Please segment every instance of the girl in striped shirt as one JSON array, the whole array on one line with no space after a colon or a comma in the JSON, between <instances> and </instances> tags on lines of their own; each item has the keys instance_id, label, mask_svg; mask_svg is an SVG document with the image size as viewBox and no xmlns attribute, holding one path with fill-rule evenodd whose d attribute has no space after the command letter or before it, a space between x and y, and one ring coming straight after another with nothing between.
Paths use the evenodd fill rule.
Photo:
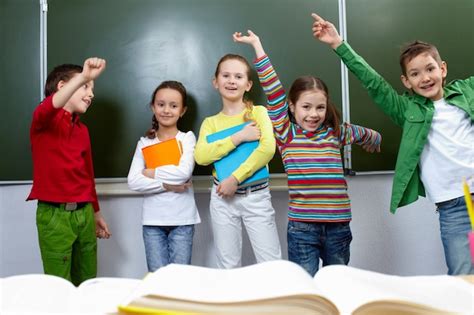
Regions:
<instances>
[{"instance_id":1,"label":"girl in striped shirt","mask_svg":"<svg viewBox=\"0 0 474 315\"><path fill-rule=\"evenodd\" d=\"M350 201L347 192L347 186L344 176L340 150L343 145L358 144L369 152L380 151L381 136L377 131L347 123L340 125L340 115L330 100L328 89L321 79L311 76L298 77L293 83L287 96L269 59L265 52L258 36L249 30L247 36L237 32L233 34L234 41L251 45L255 50L256 56L255 65L259 79L268 101L268 112L271 119L276 140L288 178L289 197L288 226L287 235L289 260L298 263L312 275L318 271L320 257L323 265L338 264L348 264L350 255L349 249L352 236L349 224L351 217Z\"/></svg>"}]
</instances>

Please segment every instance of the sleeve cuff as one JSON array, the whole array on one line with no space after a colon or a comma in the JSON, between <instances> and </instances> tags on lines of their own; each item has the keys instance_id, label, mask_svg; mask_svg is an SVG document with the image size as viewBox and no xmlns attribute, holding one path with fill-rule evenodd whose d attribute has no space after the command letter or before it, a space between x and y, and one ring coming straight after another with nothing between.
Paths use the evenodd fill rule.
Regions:
<instances>
[{"instance_id":1,"label":"sleeve cuff","mask_svg":"<svg viewBox=\"0 0 474 315\"><path fill-rule=\"evenodd\" d=\"M257 63L269 57L265 54L266 55L260 56L262 57L256 58L254 59L254 63Z\"/></svg>"}]
</instances>

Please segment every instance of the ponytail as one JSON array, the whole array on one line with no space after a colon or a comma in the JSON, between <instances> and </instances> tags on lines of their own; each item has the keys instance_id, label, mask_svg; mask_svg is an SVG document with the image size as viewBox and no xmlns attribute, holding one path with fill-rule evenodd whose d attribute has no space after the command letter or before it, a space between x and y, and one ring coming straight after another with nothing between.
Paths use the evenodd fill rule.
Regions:
<instances>
[{"instance_id":1,"label":"ponytail","mask_svg":"<svg viewBox=\"0 0 474 315\"><path fill-rule=\"evenodd\" d=\"M254 119L253 114L253 107L254 105L252 101L244 98L245 108L244 120L247 122Z\"/></svg>"}]
</instances>

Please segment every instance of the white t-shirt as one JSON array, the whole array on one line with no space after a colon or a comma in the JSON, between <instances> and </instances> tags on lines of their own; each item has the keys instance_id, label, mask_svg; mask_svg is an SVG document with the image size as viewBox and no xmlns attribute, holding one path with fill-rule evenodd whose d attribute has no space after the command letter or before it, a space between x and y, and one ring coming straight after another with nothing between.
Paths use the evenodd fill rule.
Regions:
<instances>
[{"instance_id":1,"label":"white t-shirt","mask_svg":"<svg viewBox=\"0 0 474 315\"><path fill-rule=\"evenodd\" d=\"M421 179L424 185L428 198L433 202L438 203L462 196L463 192L462 179L474 176L474 126L471 122L467 113L455 106L449 105L444 98L434 102L434 106L435 110L427 141L423 150L420 161ZM471 180L471 192L474 185Z\"/></svg>"},{"instance_id":2,"label":"white t-shirt","mask_svg":"<svg viewBox=\"0 0 474 315\"><path fill-rule=\"evenodd\" d=\"M177 193L163 189L163 183L175 185L183 184L191 179L195 163L194 160L194 149L196 142L195 136L191 131L186 133L179 131L175 138L182 143L183 153L178 166L172 165L167 165L159 167L155 169L155 178L151 179L143 175L142 172L145 168L145 164L141 148L161 142L156 138L152 139L145 137L141 137L137 144L136 150L131 165L128 176L128 185L131 190L142 192L144 194L142 218L142 224L160 226L187 225L200 223L200 218L194 197L194 193L192 187L182 193Z\"/></svg>"}]
</instances>

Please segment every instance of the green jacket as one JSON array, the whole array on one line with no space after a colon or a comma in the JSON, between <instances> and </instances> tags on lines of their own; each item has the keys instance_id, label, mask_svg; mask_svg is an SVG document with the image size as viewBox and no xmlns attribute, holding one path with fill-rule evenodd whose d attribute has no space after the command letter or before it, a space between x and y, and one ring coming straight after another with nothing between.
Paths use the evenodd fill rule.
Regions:
<instances>
[{"instance_id":1,"label":"green jacket","mask_svg":"<svg viewBox=\"0 0 474 315\"><path fill-rule=\"evenodd\" d=\"M390 210L393 214L398 207L407 205L417 200L419 196L425 196L425 191L419 175L419 165L420 157L427 139L434 112L433 102L429 99L416 94L412 95L399 95L386 80L367 64L363 58L356 54L347 43L342 43L335 51L353 74L359 79L373 100L395 123L403 128L403 132L398 153L392 190ZM456 80L451 82L444 87L444 97L447 103L458 107L468 113L472 122L474 122L474 76L464 80Z\"/></svg>"}]
</instances>

